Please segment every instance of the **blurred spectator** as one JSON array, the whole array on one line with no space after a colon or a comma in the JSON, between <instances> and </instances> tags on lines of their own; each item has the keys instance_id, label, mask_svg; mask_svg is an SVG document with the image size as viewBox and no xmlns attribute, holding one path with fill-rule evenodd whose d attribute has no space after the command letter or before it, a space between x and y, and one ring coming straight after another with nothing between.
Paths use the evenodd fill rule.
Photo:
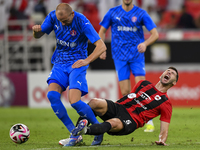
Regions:
<instances>
[{"instance_id":1,"label":"blurred spectator","mask_svg":"<svg viewBox=\"0 0 200 150\"><path fill-rule=\"evenodd\" d=\"M175 13L171 13L170 18L169 24L168 22L165 27L167 29L172 29L177 27L177 23L178 17Z\"/></svg>"},{"instance_id":2,"label":"blurred spectator","mask_svg":"<svg viewBox=\"0 0 200 150\"><path fill-rule=\"evenodd\" d=\"M154 11L157 5L157 0L142 0L142 6L141 7L145 10L147 11L148 9L148 7L154 8ZM152 11L152 10L151 9L151 11Z\"/></svg>"},{"instance_id":3,"label":"blurred spectator","mask_svg":"<svg viewBox=\"0 0 200 150\"><path fill-rule=\"evenodd\" d=\"M123 3L121 3L121 0L109 0L109 4L107 1L108 0L99 0L98 7L99 12L99 16L100 20L103 19L104 15L107 13L110 8L117 6Z\"/></svg>"},{"instance_id":4,"label":"blurred spectator","mask_svg":"<svg viewBox=\"0 0 200 150\"><path fill-rule=\"evenodd\" d=\"M0 0L0 21L1 19L0 24L0 33L3 33L6 26L7 21L9 17L9 12L12 1L13 0Z\"/></svg>"},{"instance_id":5,"label":"blurred spectator","mask_svg":"<svg viewBox=\"0 0 200 150\"><path fill-rule=\"evenodd\" d=\"M28 1L26 0L22 0L16 1L18 0L13 0L10 10L10 15L8 20L12 21L15 20L19 20L28 19L29 17L25 14L25 10L28 5ZM9 25L8 28L10 30L20 30L23 28L19 25Z\"/></svg>"},{"instance_id":6,"label":"blurred spectator","mask_svg":"<svg viewBox=\"0 0 200 150\"><path fill-rule=\"evenodd\" d=\"M200 16L195 19L195 24L197 28L200 28Z\"/></svg>"},{"instance_id":7,"label":"blurred spectator","mask_svg":"<svg viewBox=\"0 0 200 150\"><path fill-rule=\"evenodd\" d=\"M186 8L187 12L191 14L192 15L194 19L198 18L200 14L200 0L186 0L185 3Z\"/></svg>"},{"instance_id":8,"label":"blurred spectator","mask_svg":"<svg viewBox=\"0 0 200 150\"><path fill-rule=\"evenodd\" d=\"M166 8L168 4L168 0L157 0L157 11L162 11L166 10Z\"/></svg>"},{"instance_id":9,"label":"blurred spectator","mask_svg":"<svg viewBox=\"0 0 200 150\"><path fill-rule=\"evenodd\" d=\"M180 11L182 6L184 5L185 0L168 0L167 11Z\"/></svg>"},{"instance_id":10,"label":"blurred spectator","mask_svg":"<svg viewBox=\"0 0 200 150\"><path fill-rule=\"evenodd\" d=\"M178 12L170 11L163 11L161 14L161 19L158 25L161 29L171 29L176 28L179 17L180 14Z\"/></svg>"},{"instance_id":11,"label":"blurred spectator","mask_svg":"<svg viewBox=\"0 0 200 150\"><path fill-rule=\"evenodd\" d=\"M190 29L196 28L193 16L186 11L186 8L184 4L182 7L180 18L177 24L178 29L179 28L183 28Z\"/></svg>"},{"instance_id":12,"label":"blurred spectator","mask_svg":"<svg viewBox=\"0 0 200 150\"><path fill-rule=\"evenodd\" d=\"M200 28L200 0L186 0L185 4L187 12L192 15L194 19L195 25L197 28Z\"/></svg>"},{"instance_id":13,"label":"blurred spectator","mask_svg":"<svg viewBox=\"0 0 200 150\"><path fill-rule=\"evenodd\" d=\"M35 5L34 10L36 13L40 13L43 14L44 17L48 16L47 15L46 6L44 4L44 0L39 0L37 4Z\"/></svg>"},{"instance_id":14,"label":"blurred spectator","mask_svg":"<svg viewBox=\"0 0 200 150\"><path fill-rule=\"evenodd\" d=\"M99 22L100 22L99 15L99 11L97 7L98 0L78 0L80 1L75 1L73 2L69 4L71 5L73 3L74 7L73 9L79 12L80 12L86 16L93 26L96 31L98 32L100 27Z\"/></svg>"},{"instance_id":15,"label":"blurred spectator","mask_svg":"<svg viewBox=\"0 0 200 150\"><path fill-rule=\"evenodd\" d=\"M56 9L56 6L62 2L61 0L47 0L49 1L45 3L47 7L47 13L50 13L51 11Z\"/></svg>"},{"instance_id":16,"label":"blurred spectator","mask_svg":"<svg viewBox=\"0 0 200 150\"><path fill-rule=\"evenodd\" d=\"M157 11L156 11L155 7L154 7L150 5L147 7L147 11L153 21L157 26L160 20L160 18Z\"/></svg>"}]
</instances>

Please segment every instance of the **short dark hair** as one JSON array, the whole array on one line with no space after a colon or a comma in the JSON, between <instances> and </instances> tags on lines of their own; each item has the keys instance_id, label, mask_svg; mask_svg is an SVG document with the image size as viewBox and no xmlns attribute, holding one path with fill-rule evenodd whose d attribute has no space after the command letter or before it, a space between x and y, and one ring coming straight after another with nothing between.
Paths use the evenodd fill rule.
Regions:
<instances>
[{"instance_id":1,"label":"short dark hair","mask_svg":"<svg viewBox=\"0 0 200 150\"><path fill-rule=\"evenodd\" d=\"M177 82L179 77L178 70L174 67L170 66L172 67L167 68L170 69L174 70L177 74L176 77L176 82Z\"/></svg>"}]
</instances>

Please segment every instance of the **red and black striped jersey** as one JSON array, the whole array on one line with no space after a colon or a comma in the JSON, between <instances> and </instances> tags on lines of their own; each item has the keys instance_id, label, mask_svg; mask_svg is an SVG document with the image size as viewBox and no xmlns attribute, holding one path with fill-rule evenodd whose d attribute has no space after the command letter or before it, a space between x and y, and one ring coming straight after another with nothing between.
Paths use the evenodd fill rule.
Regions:
<instances>
[{"instance_id":1,"label":"red and black striped jersey","mask_svg":"<svg viewBox=\"0 0 200 150\"><path fill-rule=\"evenodd\" d=\"M142 80L136 84L130 93L122 98L115 103L117 103L124 106L130 115L136 122L139 128L140 127L141 127L150 120L160 115L160 120L163 121L170 123L172 112L172 105L167 95L167 93L163 93L157 90L154 85L150 82L145 80Z\"/></svg>"}]
</instances>

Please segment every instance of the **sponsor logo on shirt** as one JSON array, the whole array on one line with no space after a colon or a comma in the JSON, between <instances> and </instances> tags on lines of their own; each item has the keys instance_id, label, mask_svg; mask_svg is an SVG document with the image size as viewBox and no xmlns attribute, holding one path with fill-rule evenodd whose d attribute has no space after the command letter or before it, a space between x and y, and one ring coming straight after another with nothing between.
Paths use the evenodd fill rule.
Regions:
<instances>
[{"instance_id":1,"label":"sponsor logo on shirt","mask_svg":"<svg viewBox=\"0 0 200 150\"><path fill-rule=\"evenodd\" d=\"M71 42L73 43L70 43L70 47L72 48L76 46L77 44L75 42Z\"/></svg>"},{"instance_id":2,"label":"sponsor logo on shirt","mask_svg":"<svg viewBox=\"0 0 200 150\"><path fill-rule=\"evenodd\" d=\"M149 109L140 102L140 101L135 98L134 100L135 100L137 104L138 104L145 110Z\"/></svg>"},{"instance_id":3,"label":"sponsor logo on shirt","mask_svg":"<svg viewBox=\"0 0 200 150\"><path fill-rule=\"evenodd\" d=\"M56 39L57 44L59 44L63 46L71 47L72 48L76 46L77 44L75 42L69 43L71 42L67 42L59 39Z\"/></svg>"},{"instance_id":4,"label":"sponsor logo on shirt","mask_svg":"<svg viewBox=\"0 0 200 150\"><path fill-rule=\"evenodd\" d=\"M131 93L126 96L130 99L132 99L138 104L145 110L149 109L141 103L137 98L136 100L136 94L135 93ZM144 99L151 99L147 94L143 92L141 96L142 97L144 97Z\"/></svg>"},{"instance_id":5,"label":"sponsor logo on shirt","mask_svg":"<svg viewBox=\"0 0 200 150\"><path fill-rule=\"evenodd\" d=\"M135 32L137 31L137 27L133 26L135 27L130 27L122 26L118 26L117 29L117 31L125 31L130 32L128 31Z\"/></svg>"},{"instance_id":6,"label":"sponsor logo on shirt","mask_svg":"<svg viewBox=\"0 0 200 150\"><path fill-rule=\"evenodd\" d=\"M143 99L147 100L151 100L150 96L147 94L141 91L140 93L139 91L139 94Z\"/></svg>"},{"instance_id":7,"label":"sponsor logo on shirt","mask_svg":"<svg viewBox=\"0 0 200 150\"><path fill-rule=\"evenodd\" d=\"M68 46L69 48L69 42L68 42L61 40L57 39L57 41L56 39L57 43L63 46Z\"/></svg>"}]
</instances>

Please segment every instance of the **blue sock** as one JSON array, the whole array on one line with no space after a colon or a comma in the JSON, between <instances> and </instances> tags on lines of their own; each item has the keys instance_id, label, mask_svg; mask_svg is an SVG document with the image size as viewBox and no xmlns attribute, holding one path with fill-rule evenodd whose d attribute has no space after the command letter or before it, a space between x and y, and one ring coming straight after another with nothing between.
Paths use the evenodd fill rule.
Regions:
<instances>
[{"instance_id":1,"label":"blue sock","mask_svg":"<svg viewBox=\"0 0 200 150\"><path fill-rule=\"evenodd\" d=\"M51 104L51 106L53 110L57 116L63 123L69 131L71 134L71 132L75 127L73 123L69 117L67 113L67 111L60 99L60 93L55 91L49 91L47 94L47 96Z\"/></svg>"},{"instance_id":2,"label":"blue sock","mask_svg":"<svg viewBox=\"0 0 200 150\"><path fill-rule=\"evenodd\" d=\"M94 114L90 106L84 102L80 100L77 102L70 105L77 111L77 112L80 116L85 117L93 124L97 124L99 123Z\"/></svg>"}]
</instances>

